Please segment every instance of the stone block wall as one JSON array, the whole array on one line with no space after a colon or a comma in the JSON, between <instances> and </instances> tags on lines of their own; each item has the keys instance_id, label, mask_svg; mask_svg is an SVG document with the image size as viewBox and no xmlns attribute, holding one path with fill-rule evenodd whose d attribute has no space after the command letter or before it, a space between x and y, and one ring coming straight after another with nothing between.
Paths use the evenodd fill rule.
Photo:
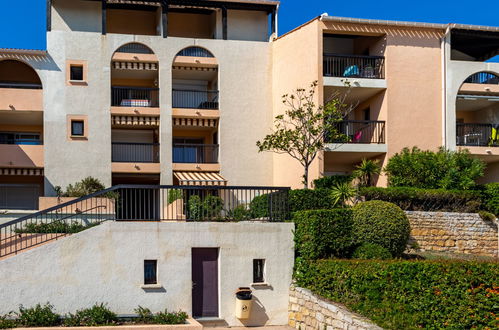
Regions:
<instances>
[{"instance_id":1,"label":"stone block wall","mask_svg":"<svg viewBox=\"0 0 499 330\"><path fill-rule=\"evenodd\" d=\"M411 233L410 246L416 243L422 251L448 252L498 257L499 240L497 222L484 221L478 214L464 213L430 212L406 211L411 227Z\"/></svg>"},{"instance_id":2,"label":"stone block wall","mask_svg":"<svg viewBox=\"0 0 499 330\"><path fill-rule=\"evenodd\" d=\"M292 286L290 289L289 312L289 325L297 329L306 330L310 330L314 329L323 330L343 329L347 330L382 329L370 321L370 320L350 311L344 306L340 304L328 301L314 294L310 291L306 289Z\"/></svg>"}]
</instances>

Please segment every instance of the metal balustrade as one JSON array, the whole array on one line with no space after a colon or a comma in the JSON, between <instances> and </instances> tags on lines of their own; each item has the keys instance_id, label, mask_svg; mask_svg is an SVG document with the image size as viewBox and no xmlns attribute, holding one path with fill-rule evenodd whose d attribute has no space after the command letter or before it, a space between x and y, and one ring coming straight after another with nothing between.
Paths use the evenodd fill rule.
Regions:
<instances>
[{"instance_id":1,"label":"metal balustrade","mask_svg":"<svg viewBox=\"0 0 499 330\"><path fill-rule=\"evenodd\" d=\"M111 106L130 107L159 107L159 88L150 88L132 87L112 86L111 89Z\"/></svg>"},{"instance_id":2,"label":"metal balustrade","mask_svg":"<svg viewBox=\"0 0 499 330\"><path fill-rule=\"evenodd\" d=\"M173 163L195 163L199 164L206 163L206 164L213 163L218 163L218 157L219 145L213 144L196 144L174 143L173 146Z\"/></svg>"},{"instance_id":3,"label":"metal balustrade","mask_svg":"<svg viewBox=\"0 0 499 330\"><path fill-rule=\"evenodd\" d=\"M480 84L499 84L499 76L496 75L491 73L485 72L479 72L472 75L465 80L465 83Z\"/></svg>"},{"instance_id":4,"label":"metal balustrade","mask_svg":"<svg viewBox=\"0 0 499 330\"><path fill-rule=\"evenodd\" d=\"M349 143L372 144L385 144L385 121L356 121L350 120L336 123L335 126L337 133L343 134L344 138L336 139L338 138L326 136L326 141L329 143Z\"/></svg>"},{"instance_id":5,"label":"metal balustrade","mask_svg":"<svg viewBox=\"0 0 499 330\"><path fill-rule=\"evenodd\" d=\"M384 56L372 56L350 55L328 54L324 54L323 59L323 75L330 77L360 78L375 79L384 79Z\"/></svg>"},{"instance_id":6,"label":"metal balustrade","mask_svg":"<svg viewBox=\"0 0 499 330\"><path fill-rule=\"evenodd\" d=\"M499 146L499 124L493 124L487 123L483 124L477 123L456 123L456 144L459 146L486 146L495 147Z\"/></svg>"},{"instance_id":7,"label":"metal balustrade","mask_svg":"<svg viewBox=\"0 0 499 330\"><path fill-rule=\"evenodd\" d=\"M159 143L130 143L112 142L112 162L128 162L151 163L159 163Z\"/></svg>"},{"instance_id":8,"label":"metal balustrade","mask_svg":"<svg viewBox=\"0 0 499 330\"><path fill-rule=\"evenodd\" d=\"M173 108L182 108L205 109L218 109L219 107L218 99L219 93L218 91L203 91L195 90L173 89L172 91L173 101Z\"/></svg>"}]
</instances>

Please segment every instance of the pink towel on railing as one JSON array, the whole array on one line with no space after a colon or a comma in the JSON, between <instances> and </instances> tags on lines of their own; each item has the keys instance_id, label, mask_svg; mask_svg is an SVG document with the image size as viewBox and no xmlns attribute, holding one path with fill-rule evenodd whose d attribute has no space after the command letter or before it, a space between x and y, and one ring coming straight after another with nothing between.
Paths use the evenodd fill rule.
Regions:
<instances>
[{"instance_id":1,"label":"pink towel on railing","mask_svg":"<svg viewBox=\"0 0 499 330\"><path fill-rule=\"evenodd\" d=\"M359 142L362 136L362 131L359 131L355 133L353 137L352 142Z\"/></svg>"}]
</instances>

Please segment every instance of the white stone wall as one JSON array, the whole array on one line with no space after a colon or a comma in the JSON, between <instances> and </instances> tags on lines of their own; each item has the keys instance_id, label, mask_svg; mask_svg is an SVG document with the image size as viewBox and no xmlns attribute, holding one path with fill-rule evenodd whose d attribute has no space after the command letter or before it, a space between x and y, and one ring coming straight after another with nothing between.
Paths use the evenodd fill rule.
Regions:
<instances>
[{"instance_id":1,"label":"white stone wall","mask_svg":"<svg viewBox=\"0 0 499 330\"><path fill-rule=\"evenodd\" d=\"M409 245L416 243L422 251L448 252L498 257L498 244L499 244L497 223L484 220L477 214L473 213L426 212L412 211L406 211L411 227L411 236Z\"/></svg>"},{"instance_id":2,"label":"white stone wall","mask_svg":"<svg viewBox=\"0 0 499 330\"><path fill-rule=\"evenodd\" d=\"M309 290L303 288L291 286L290 290L289 309L289 325L297 329L306 330L327 330L340 329L349 330L353 329L358 330L370 329L374 330L383 329L378 326L368 319L350 311L344 306L340 304L325 300L325 299L314 294Z\"/></svg>"},{"instance_id":3,"label":"white stone wall","mask_svg":"<svg viewBox=\"0 0 499 330\"><path fill-rule=\"evenodd\" d=\"M287 324L289 291L294 260L293 231L294 225L290 223L186 223L108 222L101 225L52 243L37 247L0 261L0 315L18 308L19 304L26 306L48 302L54 305L57 312L64 313L91 306L97 302L107 302L110 309L120 314L131 314L138 305L149 308L153 311L182 309L191 315L192 298L191 263L191 248L196 247L206 247L219 248L219 316L232 326L281 325ZM241 286L251 286L253 258L266 258L266 280L269 286L252 288L255 297L251 318L243 323L235 318L235 290ZM158 281L162 288L147 291L141 288L143 281L143 263L145 259L158 259Z\"/></svg>"}]
</instances>

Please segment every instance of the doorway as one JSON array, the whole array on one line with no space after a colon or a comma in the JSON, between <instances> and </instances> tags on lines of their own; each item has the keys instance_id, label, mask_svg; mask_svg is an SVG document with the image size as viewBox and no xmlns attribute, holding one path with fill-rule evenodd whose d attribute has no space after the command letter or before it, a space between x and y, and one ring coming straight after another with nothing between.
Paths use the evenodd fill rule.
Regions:
<instances>
[{"instance_id":1,"label":"doorway","mask_svg":"<svg viewBox=\"0 0 499 330\"><path fill-rule=\"evenodd\" d=\"M218 317L218 258L219 252L218 248L192 248L192 313L194 318L209 317Z\"/></svg>"}]
</instances>

